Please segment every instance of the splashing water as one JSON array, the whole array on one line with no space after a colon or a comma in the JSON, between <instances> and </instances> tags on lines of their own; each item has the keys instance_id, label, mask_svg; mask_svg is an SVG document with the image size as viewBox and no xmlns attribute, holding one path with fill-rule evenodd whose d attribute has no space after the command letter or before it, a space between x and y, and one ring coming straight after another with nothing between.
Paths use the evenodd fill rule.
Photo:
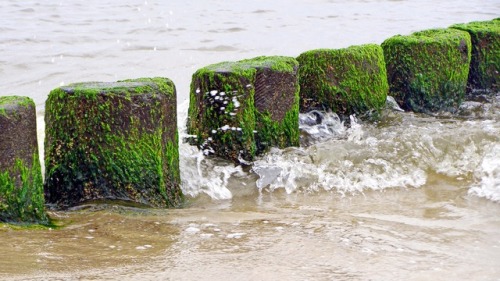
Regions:
<instances>
[{"instance_id":1,"label":"splashing water","mask_svg":"<svg viewBox=\"0 0 500 281\"><path fill-rule=\"evenodd\" d=\"M334 138L344 138L347 132L346 128L341 120L337 114L330 112L326 113L314 110L307 113L301 114L299 116L299 128L301 132L301 146L308 146L313 144L319 142Z\"/></svg>"},{"instance_id":2,"label":"splashing water","mask_svg":"<svg viewBox=\"0 0 500 281\"><path fill-rule=\"evenodd\" d=\"M479 166L476 170L474 176L477 183L473 185L469 192L470 195L474 195L488 199L496 202L500 202L500 146L497 142L497 144L492 144L488 149L489 152L484 156Z\"/></svg>"},{"instance_id":3,"label":"splashing water","mask_svg":"<svg viewBox=\"0 0 500 281\"><path fill-rule=\"evenodd\" d=\"M480 116L492 117L491 109L497 104L483 103L469 116L471 120L442 117L433 117L402 111L388 100L388 105L378 123L364 123L351 115L349 127L334 113L330 112L313 111L300 115L301 148L273 149L256 160L248 172L230 163L212 158L207 158L190 146L180 145L185 159L181 158L185 193L194 196L202 192L214 199L228 199L232 197L231 192L238 185L255 186L260 191L272 192L277 189L284 189L287 193L333 191L343 195L361 193L367 190L383 190L389 188L415 188L428 184L428 176L439 175L471 184L469 194L487 198L494 201L499 201L500 190L499 183L499 137L500 127L497 120L476 120L478 112L485 112ZM239 180L230 181L231 177Z\"/></svg>"},{"instance_id":4,"label":"splashing water","mask_svg":"<svg viewBox=\"0 0 500 281\"><path fill-rule=\"evenodd\" d=\"M362 192L366 189L378 190L390 187L407 186L417 187L423 185L426 180L425 172L418 167L411 167L403 165L405 159L409 158L413 155L404 155L393 148L394 135L385 136L377 138L372 136L365 137L364 127L355 117L351 116L350 128L344 128L345 132L342 139L334 138L328 141L305 148L272 153L255 162L253 169L259 176L268 169L281 170L272 182L267 174L267 186L257 183L260 189L266 188L270 190L283 187L290 193L300 189L308 191L334 190L343 194L350 192Z\"/></svg>"}]
</instances>

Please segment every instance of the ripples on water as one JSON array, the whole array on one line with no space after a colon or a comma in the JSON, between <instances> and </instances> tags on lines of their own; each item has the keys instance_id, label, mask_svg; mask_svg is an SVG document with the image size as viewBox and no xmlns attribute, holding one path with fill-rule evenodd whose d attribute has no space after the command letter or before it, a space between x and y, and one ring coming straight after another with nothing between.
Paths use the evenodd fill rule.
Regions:
<instances>
[{"instance_id":1,"label":"ripples on water","mask_svg":"<svg viewBox=\"0 0 500 281\"><path fill-rule=\"evenodd\" d=\"M112 206L90 206L70 212L52 212L51 216L64 226L53 230L16 230L0 225L0 279L31 280L144 280L455 280L496 280L500 274L500 222L498 218L500 211L500 96L494 95L467 101L457 114L432 116L386 110L378 123L364 122L352 115L347 126L334 113L316 112L301 116L301 147L273 151L261 157L250 167L237 166L222 160L207 158L195 148L180 144L182 186L189 204L182 210L141 210ZM64 84L87 81L112 81L141 77L165 76L173 79L178 89L179 129L184 131L191 74L210 63L269 55L296 56L305 51L317 48L338 48L367 43L379 43L392 35L476 20L488 20L500 15L500 4L493 0L471 1L391 0L347 1L334 0L254 1L111 1L107 0L67 1L27 1L5 0L0 2L0 95L13 94L31 96L38 108L39 141L44 142L44 102L50 90Z\"/></svg>"}]
</instances>

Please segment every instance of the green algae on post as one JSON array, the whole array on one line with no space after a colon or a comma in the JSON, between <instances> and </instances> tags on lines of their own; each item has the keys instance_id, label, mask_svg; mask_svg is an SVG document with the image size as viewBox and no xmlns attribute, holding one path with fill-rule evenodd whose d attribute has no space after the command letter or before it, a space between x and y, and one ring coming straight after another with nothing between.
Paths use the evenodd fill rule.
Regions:
<instances>
[{"instance_id":1,"label":"green algae on post","mask_svg":"<svg viewBox=\"0 0 500 281\"><path fill-rule=\"evenodd\" d=\"M299 91L300 89L298 81L298 63L295 59L287 57L258 57L249 61L257 70L255 80L255 93L254 97L255 117L255 135L257 154L265 152L268 148L273 146L281 148L295 146L299 146L300 135L298 126L299 120ZM248 60L244 60L239 62L244 64Z\"/></svg>"},{"instance_id":2,"label":"green algae on post","mask_svg":"<svg viewBox=\"0 0 500 281\"><path fill-rule=\"evenodd\" d=\"M489 90L495 93L500 90L500 18L489 21L479 21L462 24L457 24L450 27L453 28L465 31L470 34L472 42L472 56L468 81L469 89Z\"/></svg>"},{"instance_id":3,"label":"green algae on post","mask_svg":"<svg viewBox=\"0 0 500 281\"><path fill-rule=\"evenodd\" d=\"M408 36L397 35L384 41L382 45L387 66L387 72L390 88L390 92L404 109L409 109L420 112L454 111L461 103L465 95L471 57L471 42L470 35L466 32L455 29L433 29L413 33Z\"/></svg>"},{"instance_id":4,"label":"green algae on post","mask_svg":"<svg viewBox=\"0 0 500 281\"><path fill-rule=\"evenodd\" d=\"M299 146L298 109L299 103L297 73L298 63L294 58L274 56L272 57L261 57L233 62L224 62L208 66L199 70L193 75L190 94L190 103L188 115L188 133L195 136L193 143L197 145L206 153L210 153L235 162L251 161L257 155L274 146L283 148L289 146Z\"/></svg>"},{"instance_id":5,"label":"green algae on post","mask_svg":"<svg viewBox=\"0 0 500 281\"><path fill-rule=\"evenodd\" d=\"M180 188L178 139L176 109L176 91L173 82L166 78L144 78L110 83L77 83L55 89L49 95L46 105L46 129L45 152L46 173L45 192L47 202L61 208L78 205L89 201L104 200L126 201L148 206L165 208L179 206L183 198Z\"/></svg>"},{"instance_id":6,"label":"green algae on post","mask_svg":"<svg viewBox=\"0 0 500 281\"><path fill-rule=\"evenodd\" d=\"M373 44L368 44L341 49L321 49L308 51L300 55L297 59L300 65L299 69L300 95L300 112L306 112L314 109L331 110L342 116L347 116L353 114L364 114L371 110L379 111L384 106L389 88L386 75L386 69L383 52L380 46Z\"/></svg>"},{"instance_id":7,"label":"green algae on post","mask_svg":"<svg viewBox=\"0 0 500 281\"><path fill-rule=\"evenodd\" d=\"M36 121L36 112L34 103L29 97L8 96L4 97L0 97L0 222L38 224L49 224L49 219L45 211L43 191L43 182L38 152Z\"/></svg>"}]
</instances>

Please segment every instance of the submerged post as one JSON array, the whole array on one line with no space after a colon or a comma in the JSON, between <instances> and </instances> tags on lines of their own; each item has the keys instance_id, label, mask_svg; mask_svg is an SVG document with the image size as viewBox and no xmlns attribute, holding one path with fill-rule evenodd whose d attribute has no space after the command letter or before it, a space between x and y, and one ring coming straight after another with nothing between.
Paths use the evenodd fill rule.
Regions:
<instances>
[{"instance_id":1,"label":"submerged post","mask_svg":"<svg viewBox=\"0 0 500 281\"><path fill-rule=\"evenodd\" d=\"M193 76L191 87L188 126L188 133L195 136L194 143L204 151L235 162L251 161L258 154L273 146L282 148L299 145L298 111L299 101L299 88L297 75L298 63L293 57L262 57L234 62L226 62L208 66L197 71Z\"/></svg>"},{"instance_id":2,"label":"submerged post","mask_svg":"<svg viewBox=\"0 0 500 281\"><path fill-rule=\"evenodd\" d=\"M367 44L341 49L321 49L308 51L301 54L297 59L300 65L299 70L300 92L300 109L302 113L315 109L330 110L342 116L348 116L352 114L362 115L374 110L379 111L384 106L388 91L388 86L383 51L379 45Z\"/></svg>"},{"instance_id":3,"label":"submerged post","mask_svg":"<svg viewBox=\"0 0 500 281\"><path fill-rule=\"evenodd\" d=\"M9 96L0 97L0 222L29 223L48 223L48 218L45 211L43 192L43 182L38 151L36 123L36 112L34 103L29 97Z\"/></svg>"},{"instance_id":4,"label":"submerged post","mask_svg":"<svg viewBox=\"0 0 500 281\"><path fill-rule=\"evenodd\" d=\"M460 105L465 95L471 57L471 42L470 35L466 32L455 29L433 29L413 33L407 36L397 35L385 40L382 45L387 66L387 72L391 93L403 108L419 112L453 111Z\"/></svg>"},{"instance_id":5,"label":"submerged post","mask_svg":"<svg viewBox=\"0 0 500 281\"><path fill-rule=\"evenodd\" d=\"M145 78L111 83L77 83L55 89L50 94L46 103L46 132L45 151L46 175L45 192L47 202L65 208L96 200L116 200L130 202L155 207L174 207L179 205L182 199L180 187L175 85L168 78Z\"/></svg>"}]
</instances>

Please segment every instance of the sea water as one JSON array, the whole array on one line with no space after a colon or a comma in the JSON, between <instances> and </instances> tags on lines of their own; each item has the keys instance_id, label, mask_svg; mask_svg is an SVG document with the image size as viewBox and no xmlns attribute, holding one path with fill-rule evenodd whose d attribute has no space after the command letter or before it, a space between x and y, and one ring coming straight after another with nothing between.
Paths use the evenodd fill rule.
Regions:
<instances>
[{"instance_id":1,"label":"sea water","mask_svg":"<svg viewBox=\"0 0 500 281\"><path fill-rule=\"evenodd\" d=\"M53 229L13 229L6 226L0 227L0 278L9 280L222 280L500 280L500 95L471 96L454 115L442 113L433 116L404 112L388 106L378 122L367 122L357 116L350 116L349 125L332 112L313 112L300 115L301 147L273 150L258 158L250 167L208 157L194 147L180 142L182 188L187 198L187 207L176 210L143 210L114 206L87 206L70 211L49 213L64 227ZM302 52L317 48L339 48L368 43L380 43L390 36L477 20L488 20L500 16L500 2L491 0L471 1L384 0L202 1L25 1L5 0L0 3L0 95L22 95L32 97L37 104L39 141L42 147L44 132L44 103L51 89L74 82L105 81L159 76L172 78L177 88L179 133L184 136L191 76L197 69L212 63L250 58L262 55L298 56Z\"/></svg>"}]
</instances>

